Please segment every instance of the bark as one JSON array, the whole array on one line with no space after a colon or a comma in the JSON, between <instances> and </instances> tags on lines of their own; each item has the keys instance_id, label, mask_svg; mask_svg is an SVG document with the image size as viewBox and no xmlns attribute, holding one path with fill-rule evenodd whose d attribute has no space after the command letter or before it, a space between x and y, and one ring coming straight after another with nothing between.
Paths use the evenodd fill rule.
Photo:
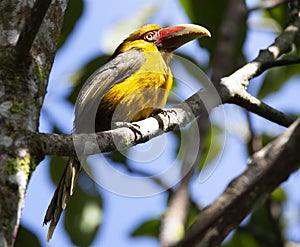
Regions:
<instances>
[{"instance_id":1,"label":"bark","mask_svg":"<svg viewBox=\"0 0 300 247\"><path fill-rule=\"evenodd\" d=\"M182 246L219 246L226 236L239 225L242 220L256 207L266 199L270 193L284 181L287 180L290 174L298 169L300 165L300 156L299 152L300 144L300 118L291 125L287 131L265 147L253 155L249 161L247 169L239 176L231 182L219 198L211 205L202 211L196 221L187 232L183 240L175 246L177 247Z\"/></svg>"},{"instance_id":2,"label":"bark","mask_svg":"<svg viewBox=\"0 0 300 247\"><path fill-rule=\"evenodd\" d=\"M20 220L21 213L24 202L24 197L28 181L35 167L45 156L41 153L33 153L26 137L27 131L37 132L40 112L46 91L48 78L53 61L63 16L66 6L66 0L35 0L21 1L1 0L0 9L1 14L0 21L0 118L1 125L0 132L0 226L0 246L13 246Z\"/></svg>"}]
</instances>

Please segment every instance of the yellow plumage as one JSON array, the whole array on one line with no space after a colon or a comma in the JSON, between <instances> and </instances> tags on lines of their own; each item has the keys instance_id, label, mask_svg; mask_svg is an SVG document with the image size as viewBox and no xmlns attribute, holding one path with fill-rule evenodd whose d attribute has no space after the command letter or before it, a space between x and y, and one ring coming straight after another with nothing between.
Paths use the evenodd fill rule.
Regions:
<instances>
[{"instance_id":1,"label":"yellow plumage","mask_svg":"<svg viewBox=\"0 0 300 247\"><path fill-rule=\"evenodd\" d=\"M75 119L74 121L75 133L89 133L109 130L114 122L128 122L137 121L149 117L154 109L161 108L166 104L168 94L172 86L173 80L169 66L169 62L171 58L171 53L177 48L193 39L204 36L211 36L208 30L200 26L189 24L165 28L153 24L144 26L140 29L132 34L117 48L110 61L97 70L88 80L79 94L75 111ZM50 241L61 214L65 208L69 198L73 193L81 169L81 165L77 157L70 157L69 161L45 215L44 225L51 221L46 241Z\"/></svg>"}]
</instances>

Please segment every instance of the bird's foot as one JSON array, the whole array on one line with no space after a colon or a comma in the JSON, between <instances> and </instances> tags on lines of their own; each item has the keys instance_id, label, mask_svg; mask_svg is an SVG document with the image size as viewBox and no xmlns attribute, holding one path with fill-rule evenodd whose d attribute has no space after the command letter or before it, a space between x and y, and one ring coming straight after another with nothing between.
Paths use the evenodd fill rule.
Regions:
<instances>
[{"instance_id":1,"label":"bird's foot","mask_svg":"<svg viewBox=\"0 0 300 247\"><path fill-rule=\"evenodd\" d=\"M166 116L169 110L168 109L157 108L153 109L153 110L150 116L153 117L159 114L164 114L162 115Z\"/></svg>"}]
</instances>

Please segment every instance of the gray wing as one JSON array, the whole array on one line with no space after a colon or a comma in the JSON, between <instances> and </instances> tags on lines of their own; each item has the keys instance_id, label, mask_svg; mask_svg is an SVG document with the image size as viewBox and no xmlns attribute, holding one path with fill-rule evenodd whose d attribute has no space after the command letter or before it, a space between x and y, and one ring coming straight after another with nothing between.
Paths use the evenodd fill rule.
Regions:
<instances>
[{"instance_id":1,"label":"gray wing","mask_svg":"<svg viewBox=\"0 0 300 247\"><path fill-rule=\"evenodd\" d=\"M104 95L109 89L113 85L122 82L133 74L141 67L144 62L144 58L143 53L139 50L131 50L124 53L118 55L107 63L98 69L87 81L84 85L80 92L75 105L74 133L93 133L95 129L94 126L95 122L95 118L99 103Z\"/></svg>"}]
</instances>

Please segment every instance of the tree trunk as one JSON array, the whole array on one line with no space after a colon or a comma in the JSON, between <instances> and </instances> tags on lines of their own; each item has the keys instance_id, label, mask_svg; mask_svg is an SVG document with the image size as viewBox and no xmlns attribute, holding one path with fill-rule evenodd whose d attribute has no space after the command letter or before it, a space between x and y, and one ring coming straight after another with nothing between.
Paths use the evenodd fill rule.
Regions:
<instances>
[{"instance_id":1,"label":"tree trunk","mask_svg":"<svg viewBox=\"0 0 300 247\"><path fill-rule=\"evenodd\" d=\"M13 246L20 220L26 188L31 174L35 167L44 157L33 150L26 142L26 133L38 131L40 111L43 103L50 71L53 61L65 9L67 4L67 0L35 0L22 1L18 0L2 0L0 4L0 76L0 120L1 124L0 135L0 246Z\"/></svg>"}]
</instances>

